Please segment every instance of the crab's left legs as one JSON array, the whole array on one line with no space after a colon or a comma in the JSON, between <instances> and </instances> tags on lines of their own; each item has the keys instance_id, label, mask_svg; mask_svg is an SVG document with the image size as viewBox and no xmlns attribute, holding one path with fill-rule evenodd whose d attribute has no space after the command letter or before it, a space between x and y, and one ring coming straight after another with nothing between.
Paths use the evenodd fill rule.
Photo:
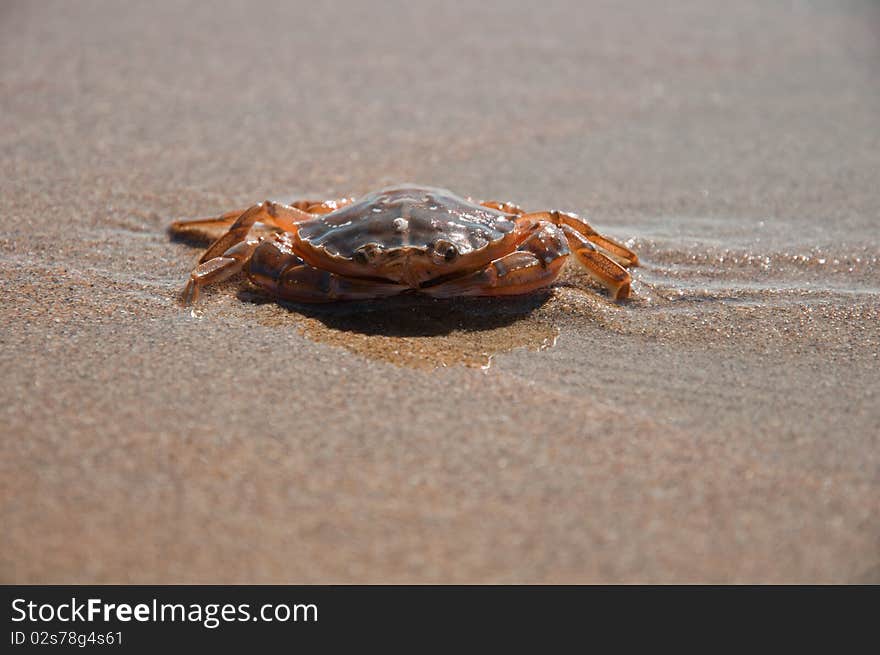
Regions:
<instances>
[{"instance_id":1,"label":"crab's left legs","mask_svg":"<svg viewBox=\"0 0 880 655\"><path fill-rule=\"evenodd\" d=\"M518 206L510 202L482 201L481 205L517 216L516 222L550 223L561 228L575 257L585 268L590 275L606 288L617 301L627 298L630 293L631 276L624 267L638 266L638 256L632 251L616 241L597 232L582 218L574 214L554 210L530 213L526 213Z\"/></svg>"},{"instance_id":2,"label":"crab's left legs","mask_svg":"<svg viewBox=\"0 0 880 655\"><path fill-rule=\"evenodd\" d=\"M627 270L613 259L604 253L599 248L573 228L564 224L561 229L568 240L569 245L575 257L589 275L606 288L615 300L622 300L628 298L630 294L631 276Z\"/></svg>"},{"instance_id":3,"label":"crab's left legs","mask_svg":"<svg viewBox=\"0 0 880 655\"><path fill-rule=\"evenodd\" d=\"M493 261L483 269L436 285L421 288L420 292L437 297L514 295L526 293L549 285L558 275L570 252L565 237L559 228L549 223L537 223L516 251Z\"/></svg>"},{"instance_id":4,"label":"crab's left legs","mask_svg":"<svg viewBox=\"0 0 880 655\"><path fill-rule=\"evenodd\" d=\"M479 201L479 204L486 207L511 214L521 215L525 213L523 209L514 203L495 201Z\"/></svg>"},{"instance_id":5,"label":"crab's left legs","mask_svg":"<svg viewBox=\"0 0 880 655\"><path fill-rule=\"evenodd\" d=\"M480 205L510 214L514 214L524 218L539 221L547 221L559 226L567 225L594 244L603 252L623 267L639 266L638 256L628 248L611 238L600 234L582 218L576 214L555 210L527 213L517 205L509 202L491 201L480 201Z\"/></svg>"},{"instance_id":6,"label":"crab's left legs","mask_svg":"<svg viewBox=\"0 0 880 655\"><path fill-rule=\"evenodd\" d=\"M572 213L551 210L546 211L521 214L520 218L525 220L548 221L559 226L566 226L573 230L592 243L601 251L620 265L626 267L639 266L638 257L633 251L611 238L600 234L594 229L582 218Z\"/></svg>"}]
</instances>

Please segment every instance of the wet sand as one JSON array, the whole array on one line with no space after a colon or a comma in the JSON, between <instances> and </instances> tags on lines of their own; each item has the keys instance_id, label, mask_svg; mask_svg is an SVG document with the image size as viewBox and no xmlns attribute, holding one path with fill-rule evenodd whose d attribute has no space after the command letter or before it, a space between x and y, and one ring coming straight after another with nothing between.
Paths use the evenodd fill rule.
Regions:
<instances>
[{"instance_id":1,"label":"wet sand","mask_svg":"<svg viewBox=\"0 0 880 655\"><path fill-rule=\"evenodd\" d=\"M880 11L874 3L602 3L498 4L340 3L317 6L5 2L0 9L0 355L0 581L21 583L656 582L880 582L880 31ZM175 301L200 248L165 233L172 220L214 214L269 198L340 197L403 181L449 187L460 194L577 211L640 254L631 300L615 305L572 266L550 292L506 301L403 299L320 308L273 303L239 279L208 291L193 311Z\"/></svg>"}]
</instances>

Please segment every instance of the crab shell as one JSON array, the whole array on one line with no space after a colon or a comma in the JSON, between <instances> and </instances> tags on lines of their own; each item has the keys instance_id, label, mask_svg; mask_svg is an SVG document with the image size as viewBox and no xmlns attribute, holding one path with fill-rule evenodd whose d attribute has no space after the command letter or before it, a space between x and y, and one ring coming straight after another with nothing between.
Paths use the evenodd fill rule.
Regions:
<instances>
[{"instance_id":1,"label":"crab shell","mask_svg":"<svg viewBox=\"0 0 880 655\"><path fill-rule=\"evenodd\" d=\"M477 269L515 249L520 237L516 216L470 202L442 188L398 186L379 190L329 214L304 222L293 236L293 250L309 265L351 277L388 280L417 288L429 281Z\"/></svg>"}]
</instances>

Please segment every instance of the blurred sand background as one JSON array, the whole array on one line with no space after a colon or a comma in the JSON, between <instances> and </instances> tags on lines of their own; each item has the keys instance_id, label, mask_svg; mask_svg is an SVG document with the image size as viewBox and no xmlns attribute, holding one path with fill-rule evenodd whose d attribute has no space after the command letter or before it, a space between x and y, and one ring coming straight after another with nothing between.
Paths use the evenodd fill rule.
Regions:
<instances>
[{"instance_id":1,"label":"blurred sand background","mask_svg":"<svg viewBox=\"0 0 880 655\"><path fill-rule=\"evenodd\" d=\"M0 12L0 581L20 583L659 582L880 582L880 6L874 2L204 2L5 2ZM170 240L164 229L174 219L215 214L268 198L351 196L403 180L447 187L461 194L578 211L641 254L632 301L615 306L574 269L551 292L505 303L400 301L313 310L268 302L239 281L211 290L193 313L174 301L199 248Z\"/></svg>"}]
</instances>

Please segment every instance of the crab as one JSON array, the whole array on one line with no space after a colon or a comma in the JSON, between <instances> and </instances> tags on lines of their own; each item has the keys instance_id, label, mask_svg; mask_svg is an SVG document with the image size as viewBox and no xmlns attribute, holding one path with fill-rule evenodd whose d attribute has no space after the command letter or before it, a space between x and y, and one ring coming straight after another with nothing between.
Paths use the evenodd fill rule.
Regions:
<instances>
[{"instance_id":1,"label":"crab","mask_svg":"<svg viewBox=\"0 0 880 655\"><path fill-rule=\"evenodd\" d=\"M626 268L639 265L637 255L620 243L595 231L584 219L574 214L555 210L528 212L509 202L474 201L440 188L404 185L385 188L362 197L320 201L302 200L288 204L268 201L214 218L175 222L170 228L173 235L219 227L227 229L201 256L181 295L185 305L196 301L202 288L243 271L253 283L278 299L309 303L381 298L412 291L440 298L463 296L501 296L527 293L551 285L571 255L616 301L629 297L631 277ZM257 237L254 227L260 223L270 230Z\"/></svg>"}]
</instances>

